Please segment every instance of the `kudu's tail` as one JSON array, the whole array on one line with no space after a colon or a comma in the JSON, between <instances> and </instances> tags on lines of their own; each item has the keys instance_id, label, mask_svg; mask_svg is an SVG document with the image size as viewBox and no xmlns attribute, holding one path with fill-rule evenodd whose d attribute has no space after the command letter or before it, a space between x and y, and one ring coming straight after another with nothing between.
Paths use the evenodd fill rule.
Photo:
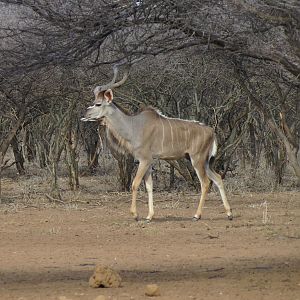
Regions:
<instances>
[{"instance_id":1,"label":"kudu's tail","mask_svg":"<svg viewBox=\"0 0 300 300\"><path fill-rule=\"evenodd\" d=\"M214 173L214 162L216 157L217 151L217 142L215 137L213 143L209 152L209 155L207 160L205 166L206 171L213 171Z\"/></svg>"}]
</instances>

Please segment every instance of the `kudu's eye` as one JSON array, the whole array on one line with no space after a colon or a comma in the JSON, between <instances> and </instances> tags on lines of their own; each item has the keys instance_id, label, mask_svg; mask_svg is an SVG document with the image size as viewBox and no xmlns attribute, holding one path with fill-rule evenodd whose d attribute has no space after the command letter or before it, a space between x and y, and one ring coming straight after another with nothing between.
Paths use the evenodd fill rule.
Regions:
<instances>
[{"instance_id":1,"label":"kudu's eye","mask_svg":"<svg viewBox=\"0 0 300 300\"><path fill-rule=\"evenodd\" d=\"M96 103L95 106L100 107L101 105L101 103Z\"/></svg>"}]
</instances>

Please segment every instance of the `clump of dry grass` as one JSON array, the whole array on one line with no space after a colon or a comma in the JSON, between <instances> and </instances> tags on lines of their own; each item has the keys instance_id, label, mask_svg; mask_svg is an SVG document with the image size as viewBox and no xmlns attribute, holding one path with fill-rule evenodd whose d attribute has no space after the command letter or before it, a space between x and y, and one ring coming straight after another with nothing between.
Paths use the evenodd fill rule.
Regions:
<instances>
[{"instance_id":1,"label":"clump of dry grass","mask_svg":"<svg viewBox=\"0 0 300 300\"><path fill-rule=\"evenodd\" d=\"M235 174L228 174L224 182L227 191L232 193L251 192L280 192L294 190L298 190L296 183L296 179L294 175L289 171L287 171L285 176L284 176L282 184L279 185L276 181L274 174L272 170L266 166L262 165L262 167L254 171L249 166L244 169L238 168Z\"/></svg>"}]
</instances>

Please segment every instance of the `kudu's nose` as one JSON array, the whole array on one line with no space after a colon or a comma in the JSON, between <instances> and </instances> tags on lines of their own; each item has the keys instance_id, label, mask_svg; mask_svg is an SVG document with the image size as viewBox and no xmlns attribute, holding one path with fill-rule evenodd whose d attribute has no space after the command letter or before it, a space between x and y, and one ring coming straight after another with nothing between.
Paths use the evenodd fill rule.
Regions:
<instances>
[{"instance_id":1,"label":"kudu's nose","mask_svg":"<svg viewBox=\"0 0 300 300\"><path fill-rule=\"evenodd\" d=\"M93 106L89 106L86 111L84 115L80 120L83 121L89 121L90 120L88 115L90 110Z\"/></svg>"}]
</instances>

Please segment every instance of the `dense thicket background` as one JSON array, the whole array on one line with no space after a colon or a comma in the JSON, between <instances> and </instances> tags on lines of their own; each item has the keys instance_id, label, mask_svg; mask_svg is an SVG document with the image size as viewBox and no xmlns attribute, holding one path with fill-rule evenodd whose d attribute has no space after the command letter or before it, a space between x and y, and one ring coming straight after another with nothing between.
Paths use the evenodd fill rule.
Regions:
<instances>
[{"instance_id":1,"label":"dense thicket background","mask_svg":"<svg viewBox=\"0 0 300 300\"><path fill-rule=\"evenodd\" d=\"M103 176L110 172L119 174L120 189L130 189L131 174L136 166L132 158L109 152L102 129L97 133L97 123L81 124L80 118L85 108L92 99L92 90L95 85L108 82L112 77L112 65L125 59L132 63L130 76L126 83L115 91L116 101L133 113L143 105L155 106L168 116L199 120L212 126L216 130L219 142L217 169L225 176L234 177L238 183L246 173L250 176L253 190L257 189L255 176L275 187L289 182L290 187L300 182L299 146L300 142L300 5L298 0L189 0L185 1L173 0L110 1L86 0L0 0L0 177L14 172L20 175L30 173L30 167L47 171L51 179L51 190L55 197L60 197L59 177L67 175L71 190L80 187L80 177L92 173ZM188 161L180 160L156 167L170 189L178 179L183 178L197 189L198 183ZM117 163L108 164L116 158Z\"/></svg>"}]
</instances>

